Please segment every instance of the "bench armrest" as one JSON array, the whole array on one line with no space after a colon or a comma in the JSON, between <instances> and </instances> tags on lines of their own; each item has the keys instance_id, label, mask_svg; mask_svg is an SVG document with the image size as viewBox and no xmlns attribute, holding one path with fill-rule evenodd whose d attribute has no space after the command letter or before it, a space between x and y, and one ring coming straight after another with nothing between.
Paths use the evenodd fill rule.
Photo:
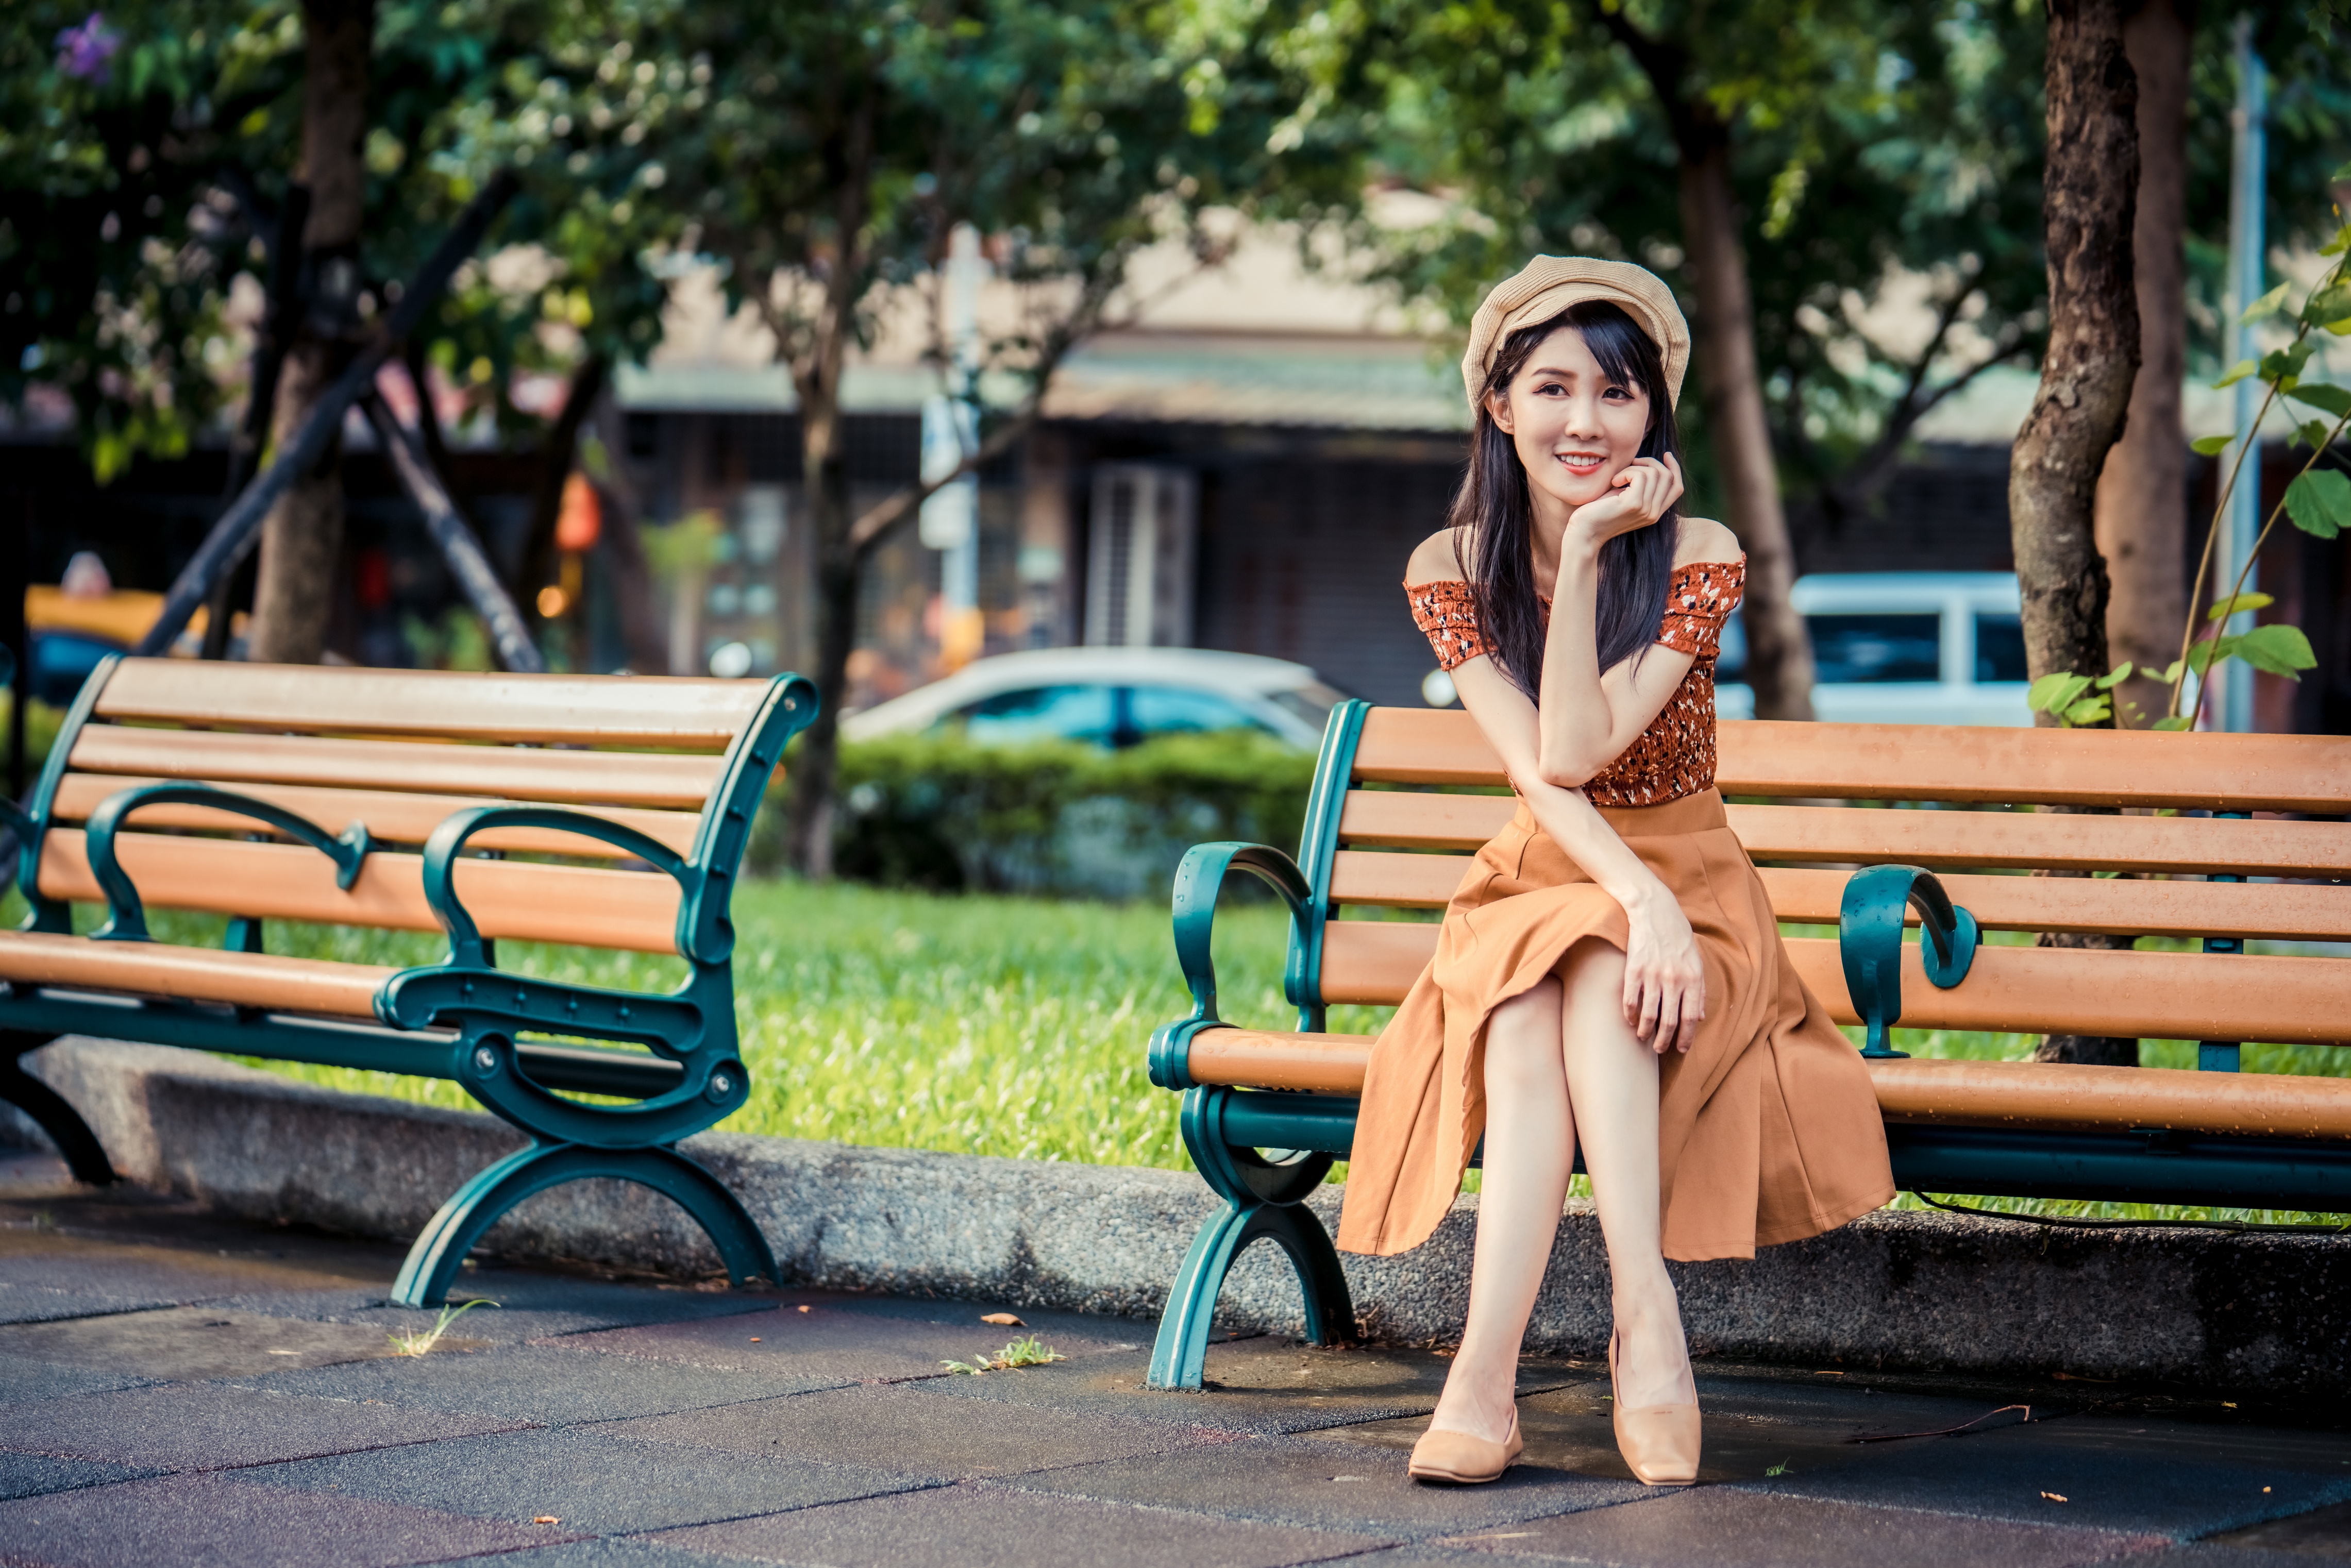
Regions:
<instances>
[{"instance_id":1,"label":"bench armrest","mask_svg":"<svg viewBox=\"0 0 2351 1568\"><path fill-rule=\"evenodd\" d=\"M349 892L375 845L363 821L354 821L335 836L297 813L258 799L201 783L159 782L128 789L106 799L91 814L85 826L85 850L92 873L108 898L110 921L92 935L94 939L143 941L150 939L138 891L120 865L115 841L121 823L131 812L153 804L193 805L251 818L298 839L326 855L337 865L337 887Z\"/></svg>"},{"instance_id":2,"label":"bench armrest","mask_svg":"<svg viewBox=\"0 0 2351 1568\"><path fill-rule=\"evenodd\" d=\"M1270 846L1233 841L1197 844L1187 852L1176 873L1172 903L1174 936L1178 962L1195 1003L1192 1014L1155 1032L1150 1050L1150 1077L1161 1088L1182 1088L1188 1082L1182 1061L1193 1034L1221 1024L1212 953L1213 925L1218 895L1227 879L1236 871L1255 876L1280 894L1289 907L1293 929L1293 968L1309 947L1311 891L1302 872L1287 853ZM1290 999L1296 1004L1302 990L1302 975L1289 976ZM1301 1003L1301 1030L1310 1025Z\"/></svg>"},{"instance_id":3,"label":"bench armrest","mask_svg":"<svg viewBox=\"0 0 2351 1568\"><path fill-rule=\"evenodd\" d=\"M682 894L677 946L683 956L695 962L723 962L725 953L709 958L695 951L690 929L701 873L669 847L638 830L581 811L558 807L519 806L484 806L457 811L436 826L423 848L422 876L424 895L452 942L448 965L492 967L478 927L453 887L455 864L467 839L492 827L529 827L574 832L622 848L657 867L680 883Z\"/></svg>"},{"instance_id":4,"label":"bench armrest","mask_svg":"<svg viewBox=\"0 0 2351 1568\"><path fill-rule=\"evenodd\" d=\"M1839 944L1849 995L1868 1032L1862 1054L1876 1059L1905 1056L1890 1048L1887 1033L1901 1015L1901 961L1906 906L1916 906L1922 919L1921 956L1927 977L1938 988L1954 988L1967 977L1979 942L1979 926L1970 912L1953 904L1933 873L1916 866L1892 864L1865 868L1848 880L1842 898Z\"/></svg>"}]
</instances>

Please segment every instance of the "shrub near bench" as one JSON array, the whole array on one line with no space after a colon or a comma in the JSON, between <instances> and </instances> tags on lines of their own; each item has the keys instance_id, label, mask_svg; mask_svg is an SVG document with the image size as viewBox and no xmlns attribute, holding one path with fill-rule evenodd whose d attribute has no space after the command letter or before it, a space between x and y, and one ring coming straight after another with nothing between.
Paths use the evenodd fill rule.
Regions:
<instances>
[{"instance_id":1,"label":"shrub near bench","mask_svg":"<svg viewBox=\"0 0 2351 1568\"><path fill-rule=\"evenodd\" d=\"M402 1305L438 1304L469 1249L502 1213L549 1186L598 1176L635 1181L674 1198L704 1228L737 1281L778 1271L757 1226L722 1183L672 1145L744 1104L749 1080L737 1045L729 899L758 805L787 740L815 716L814 688L798 675L757 682L422 673L110 658L89 678L68 714L27 810L5 808L21 842L16 883L33 910L25 929L0 934L0 1093L43 1126L84 1181L112 1179L105 1151L70 1107L20 1067L22 1053L68 1032L453 1080L535 1141L453 1194L415 1241L392 1292ZM689 973L675 993L636 993L545 980L496 967L499 938L681 956ZM409 969L295 958L266 951L273 919L448 934L445 960ZM158 943L147 931L146 910L160 907L230 915L223 949ZM106 924L86 936L72 933L71 904L104 904Z\"/></svg>"},{"instance_id":2,"label":"shrub near bench","mask_svg":"<svg viewBox=\"0 0 2351 1568\"><path fill-rule=\"evenodd\" d=\"M2239 1072L2239 1041L2351 1044L2351 958L2244 955L2245 938L2351 942L2351 743L2339 737L1745 723L1720 726L1719 786L1726 796L1765 800L1727 808L1782 922L1837 925L1838 939L1790 937L1793 965L1835 1020L1861 1026L1899 1186L1935 1192L2351 1211L2351 1079ZM1324 1032L1326 1005L1398 1003L1436 950L1436 924L1340 917L1346 909L1439 909L1517 802L1506 795L1437 791L1506 783L1498 761L1466 712L1378 708L1353 702L1334 713L1317 767L1300 855L1235 841L1194 847L1173 892L1176 948L1195 1010L1152 1037L1151 1081L1185 1094L1181 1125L1192 1159L1227 1207L1201 1230L1171 1291L1151 1368L1155 1385L1197 1388L1215 1299L1235 1255L1270 1237L1296 1264L1315 1342L1350 1337L1354 1316L1335 1249L1304 1200L1350 1147L1372 1038ZM1219 1019L1210 941L1218 889L1238 871L1274 887L1292 914L1286 990L1300 1015L1290 1031L1237 1029ZM1906 1058L1888 1042L1896 1023L1925 1028L2201 1040L2198 1071ZM1980 930L2085 932L2196 939L2199 953L1979 946ZM2055 814L2051 806L2171 810L2175 815ZM1946 810L1890 810L1851 802L1931 803ZM1921 942L1903 941L1906 920L1926 923Z\"/></svg>"}]
</instances>

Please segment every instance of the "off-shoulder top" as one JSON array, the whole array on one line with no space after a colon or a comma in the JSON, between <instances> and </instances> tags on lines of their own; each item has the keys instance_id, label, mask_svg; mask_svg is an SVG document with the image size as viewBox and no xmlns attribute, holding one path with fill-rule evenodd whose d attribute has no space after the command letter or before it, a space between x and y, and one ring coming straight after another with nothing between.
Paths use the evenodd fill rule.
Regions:
<instances>
[{"instance_id":1,"label":"off-shoulder top","mask_svg":"<svg viewBox=\"0 0 2351 1568\"><path fill-rule=\"evenodd\" d=\"M1717 754L1714 672L1723 624L1742 597L1746 568L1744 558L1733 562L1694 561L1674 569L1657 643L1695 655L1697 660L1658 715L1622 754L1583 786L1587 798L1597 806L1633 807L1662 804L1701 792L1714 783ZM1451 580L1405 585L1414 616L1447 672L1493 650L1481 632L1468 583ZM1551 601L1541 601L1547 622Z\"/></svg>"}]
</instances>

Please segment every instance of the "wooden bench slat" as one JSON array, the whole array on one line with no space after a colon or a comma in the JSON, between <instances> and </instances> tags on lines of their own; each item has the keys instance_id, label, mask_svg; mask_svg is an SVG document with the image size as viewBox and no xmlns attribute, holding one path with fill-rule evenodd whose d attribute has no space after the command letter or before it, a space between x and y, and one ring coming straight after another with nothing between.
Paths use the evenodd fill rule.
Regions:
<instances>
[{"instance_id":1,"label":"wooden bench slat","mask_svg":"<svg viewBox=\"0 0 2351 1568\"><path fill-rule=\"evenodd\" d=\"M423 895L421 855L371 853L349 893L336 888L332 862L306 846L128 833L117 839L120 860L148 907L421 931L440 929ZM662 953L674 952L678 885L662 873L468 859L455 868L455 889L486 936ZM39 885L50 898L102 903L103 895L87 864L81 831L60 828L45 836Z\"/></svg>"},{"instance_id":2,"label":"wooden bench slat","mask_svg":"<svg viewBox=\"0 0 2351 1568\"><path fill-rule=\"evenodd\" d=\"M396 972L393 968L145 943L98 942L76 936L13 932L0 945L0 979L17 985L44 986L175 998L290 1012L362 1018L372 1017L372 998L383 981Z\"/></svg>"},{"instance_id":3,"label":"wooden bench slat","mask_svg":"<svg viewBox=\"0 0 2351 1568\"><path fill-rule=\"evenodd\" d=\"M2059 1063L1883 1059L1867 1061L1882 1113L1888 1121L2081 1130L2121 1130L2146 1127L2220 1135L2351 1137L2351 1080L2307 1076L2217 1073ZM1374 1037L1226 1029L1195 1037L1187 1071L1197 1082L1360 1095Z\"/></svg>"},{"instance_id":4,"label":"wooden bench slat","mask_svg":"<svg viewBox=\"0 0 2351 1568\"><path fill-rule=\"evenodd\" d=\"M1897 1027L2151 1038L2326 1044L2351 1042L2351 961L2314 957L2102 951L2001 946L1979 948L1968 980L1948 991L1927 982L1916 945L1904 948L1903 1009ZM1795 937L1785 943L1793 966L1837 1023L1859 1023L1847 991L1835 940Z\"/></svg>"},{"instance_id":5,"label":"wooden bench slat","mask_svg":"<svg viewBox=\"0 0 2351 1568\"><path fill-rule=\"evenodd\" d=\"M2328 822L2064 815L2041 813L1736 805L1727 808L1731 826L1754 860L1890 862L1943 867L2143 871L2313 877L2351 875L2351 826Z\"/></svg>"},{"instance_id":6,"label":"wooden bench slat","mask_svg":"<svg viewBox=\"0 0 2351 1568\"><path fill-rule=\"evenodd\" d=\"M505 803L488 799L241 782L229 788L294 811L334 833L354 821L363 821L376 840L398 844L421 844L451 813L471 807ZM627 857L631 852L583 836L532 828L497 828L476 833L468 847L611 859ZM128 821L131 829L182 828L243 832L265 831L266 825L249 817L200 806L170 803L145 806ZM77 772L63 779L52 810L54 820L82 822L109 797L155 779ZM642 831L682 855L688 853L700 821L699 814L600 806L593 815Z\"/></svg>"},{"instance_id":7,"label":"wooden bench slat","mask_svg":"<svg viewBox=\"0 0 2351 1568\"><path fill-rule=\"evenodd\" d=\"M1971 910L1983 929L2189 936L2209 936L2351 942L2351 888L2290 884L1950 874L1940 878L1951 899ZM1342 905L1432 909L1445 906L1475 861L1464 855L1395 853L1342 850L1333 858L1332 899ZM1759 873L1780 920L1836 925L1848 871L1766 867Z\"/></svg>"},{"instance_id":8,"label":"wooden bench slat","mask_svg":"<svg viewBox=\"0 0 2351 1568\"><path fill-rule=\"evenodd\" d=\"M2225 809L2336 814L2351 810L2351 741L2327 736L2159 734L2156 732L1731 721L1719 725L1718 781L1724 793L1792 798L1903 800ZM1489 746L1467 711L1374 708L1366 716L1353 772L1357 780L1497 785L1508 782Z\"/></svg>"},{"instance_id":9,"label":"wooden bench slat","mask_svg":"<svg viewBox=\"0 0 2351 1568\"><path fill-rule=\"evenodd\" d=\"M606 803L652 808L700 809L719 772L719 759L705 756L535 749L499 747L214 733L91 724L81 729L69 759L75 770L147 777L201 779L230 786L264 782L337 787L361 779L387 789L557 803Z\"/></svg>"},{"instance_id":10,"label":"wooden bench slat","mask_svg":"<svg viewBox=\"0 0 2351 1568\"><path fill-rule=\"evenodd\" d=\"M2085 932L2137 936L2252 937L2316 941L2351 941L2351 888L2290 884L1948 874L1939 879L1954 902L1968 908L1985 930ZM1849 872L1765 867L1759 871L1780 920L1836 925Z\"/></svg>"},{"instance_id":11,"label":"wooden bench slat","mask_svg":"<svg viewBox=\"0 0 2351 1568\"><path fill-rule=\"evenodd\" d=\"M1927 982L1916 946L1906 946L1901 1027L2182 1039L2246 1040L2294 1043L2351 1043L2351 961L2325 958L1999 947L1980 947L1968 982L1948 992ZM1440 927L1433 924L1340 921L1326 925L1322 991L1326 1001L1392 1006L1400 1001L1435 951ZM1795 937L1785 944L1798 972L1840 1024L1860 1022L1847 994L1835 940Z\"/></svg>"},{"instance_id":12,"label":"wooden bench slat","mask_svg":"<svg viewBox=\"0 0 2351 1568\"><path fill-rule=\"evenodd\" d=\"M1757 861L1889 862L1946 867L2142 871L2312 877L2351 876L2351 826L2329 822L2061 815L2038 813L1732 804L1726 809L1730 827ZM1516 810L1515 798L1357 790L1345 797L1339 834L1343 844L1410 849L1475 850L1501 831Z\"/></svg>"},{"instance_id":13,"label":"wooden bench slat","mask_svg":"<svg viewBox=\"0 0 2351 1568\"><path fill-rule=\"evenodd\" d=\"M743 728L766 695L766 682L671 678L650 682L624 676L549 675L335 668L159 659L124 660L100 695L95 712L107 719L136 718L265 730L402 735L513 742L605 744L719 750Z\"/></svg>"}]
</instances>

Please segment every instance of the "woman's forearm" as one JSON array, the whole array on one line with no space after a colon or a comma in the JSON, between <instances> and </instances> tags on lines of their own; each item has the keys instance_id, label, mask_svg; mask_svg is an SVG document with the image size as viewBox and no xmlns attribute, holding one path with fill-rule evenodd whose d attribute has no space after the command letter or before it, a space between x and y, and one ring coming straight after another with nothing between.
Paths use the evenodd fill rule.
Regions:
<instances>
[{"instance_id":1,"label":"woman's forearm","mask_svg":"<svg viewBox=\"0 0 2351 1568\"><path fill-rule=\"evenodd\" d=\"M1629 847L1580 790L1520 780L1520 792L1541 830L1599 886L1630 913L1672 894L1647 865Z\"/></svg>"},{"instance_id":2,"label":"woman's forearm","mask_svg":"<svg viewBox=\"0 0 2351 1568\"><path fill-rule=\"evenodd\" d=\"M1572 530L1562 543L1540 684L1538 765L1544 783L1570 789L1580 785L1611 760L1612 716L1597 661L1596 598L1599 571L1597 550Z\"/></svg>"}]
</instances>

